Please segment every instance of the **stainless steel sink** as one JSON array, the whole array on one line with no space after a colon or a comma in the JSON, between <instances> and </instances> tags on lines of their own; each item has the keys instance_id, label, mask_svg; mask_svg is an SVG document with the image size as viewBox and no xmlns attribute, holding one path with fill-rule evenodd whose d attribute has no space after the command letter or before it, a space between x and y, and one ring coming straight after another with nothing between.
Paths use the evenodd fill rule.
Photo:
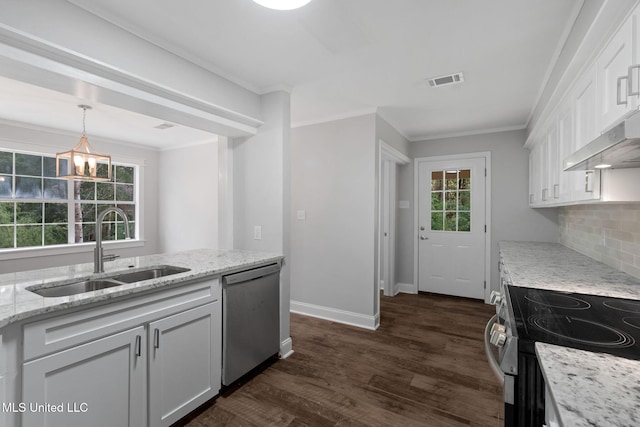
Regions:
<instances>
[{"instance_id":1,"label":"stainless steel sink","mask_svg":"<svg viewBox=\"0 0 640 427\"><path fill-rule=\"evenodd\" d=\"M190 270L186 268L167 266L161 266L139 271L118 275L111 277L114 280L126 283L133 283L145 280L148 280L189 271Z\"/></svg>"},{"instance_id":2,"label":"stainless steel sink","mask_svg":"<svg viewBox=\"0 0 640 427\"><path fill-rule=\"evenodd\" d=\"M83 279L76 282L60 284L59 285L53 284L49 286L43 285L25 288L28 290L44 297L58 297L69 296L123 285L185 272L189 271L189 269L180 267L168 266L156 266L142 270L130 272L118 272L106 277L93 279L89 278Z\"/></svg>"},{"instance_id":3,"label":"stainless steel sink","mask_svg":"<svg viewBox=\"0 0 640 427\"><path fill-rule=\"evenodd\" d=\"M64 285L55 286L36 289L32 289L26 288L29 290L44 297L58 297L74 295L87 292L123 285L123 283L107 279L96 279L94 280L85 280Z\"/></svg>"}]
</instances>

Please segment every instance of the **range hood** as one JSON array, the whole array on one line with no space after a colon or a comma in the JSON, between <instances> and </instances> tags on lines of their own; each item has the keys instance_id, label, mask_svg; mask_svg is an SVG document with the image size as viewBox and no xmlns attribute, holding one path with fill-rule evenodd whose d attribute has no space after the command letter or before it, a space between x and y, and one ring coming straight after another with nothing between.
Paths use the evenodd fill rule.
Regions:
<instances>
[{"instance_id":1,"label":"range hood","mask_svg":"<svg viewBox=\"0 0 640 427\"><path fill-rule=\"evenodd\" d=\"M635 111L618 124L575 152L563 161L563 171L584 170L590 170L606 168L640 168L640 111Z\"/></svg>"}]
</instances>

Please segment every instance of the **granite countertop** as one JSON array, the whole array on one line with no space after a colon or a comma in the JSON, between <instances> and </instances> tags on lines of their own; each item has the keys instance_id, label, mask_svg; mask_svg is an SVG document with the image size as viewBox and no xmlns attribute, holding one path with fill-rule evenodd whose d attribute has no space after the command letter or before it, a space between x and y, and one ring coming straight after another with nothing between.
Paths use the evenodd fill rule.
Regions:
<instances>
[{"instance_id":1,"label":"granite countertop","mask_svg":"<svg viewBox=\"0 0 640 427\"><path fill-rule=\"evenodd\" d=\"M538 359L559 418L564 427L601 426L635 426L640 415L640 361L627 359L601 353L597 353L537 342L535 346ZM513 285L517 286L640 300L640 280L621 272L557 243L523 242L504 241L499 243L500 254Z\"/></svg>"},{"instance_id":2,"label":"granite countertop","mask_svg":"<svg viewBox=\"0 0 640 427\"><path fill-rule=\"evenodd\" d=\"M501 241L499 245L501 256L507 266L513 285L518 286L606 296L640 300L640 280L588 257L557 243Z\"/></svg>"},{"instance_id":3,"label":"granite countertop","mask_svg":"<svg viewBox=\"0 0 640 427\"><path fill-rule=\"evenodd\" d=\"M637 426L640 413L640 362L600 353L596 353L538 342L535 346L542 372L553 399L557 415L565 427L619 426Z\"/></svg>"},{"instance_id":4,"label":"granite countertop","mask_svg":"<svg viewBox=\"0 0 640 427\"><path fill-rule=\"evenodd\" d=\"M0 327L34 316L130 295L168 286L175 286L194 279L211 277L259 265L282 260L284 256L277 254L237 250L212 250L204 249L172 253L119 259L115 261L105 263L105 273L93 274L93 263L89 263L4 274L0 274ZM132 272L155 266L167 265L188 268L189 271L163 277L65 297L46 298L25 289L32 286L42 287L62 282L69 283L90 277L97 278L110 276L117 272Z\"/></svg>"}]
</instances>

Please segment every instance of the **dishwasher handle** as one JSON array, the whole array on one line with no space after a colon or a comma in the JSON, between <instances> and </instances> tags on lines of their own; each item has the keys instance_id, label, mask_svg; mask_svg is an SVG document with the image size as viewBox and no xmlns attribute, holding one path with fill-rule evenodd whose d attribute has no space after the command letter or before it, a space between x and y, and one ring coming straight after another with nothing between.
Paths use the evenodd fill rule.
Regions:
<instances>
[{"instance_id":1,"label":"dishwasher handle","mask_svg":"<svg viewBox=\"0 0 640 427\"><path fill-rule=\"evenodd\" d=\"M223 284L230 285L238 283L245 282L252 280L275 273L280 271L280 264L273 264L255 269L248 270L233 274L225 276L223 276Z\"/></svg>"}]
</instances>

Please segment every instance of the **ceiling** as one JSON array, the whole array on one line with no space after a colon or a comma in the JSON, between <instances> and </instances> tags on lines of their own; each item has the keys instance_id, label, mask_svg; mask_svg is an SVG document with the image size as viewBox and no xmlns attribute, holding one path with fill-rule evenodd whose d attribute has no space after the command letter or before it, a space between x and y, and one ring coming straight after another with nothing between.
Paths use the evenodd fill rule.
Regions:
<instances>
[{"instance_id":1,"label":"ceiling","mask_svg":"<svg viewBox=\"0 0 640 427\"><path fill-rule=\"evenodd\" d=\"M276 11L264 8L249 0L68 0L73 3L157 45L258 93L286 88L291 91L292 124L296 126L376 111L411 141L525 127L575 16L580 0L313 0L305 7L292 11ZM0 78L0 113L2 117L71 129L78 129L81 117L77 99ZM106 136L156 146L170 146L177 136L196 142L211 138L211 134L181 127L160 131L153 129L160 121L104 106L95 106L97 111L87 113L87 131ZM464 72L464 83L430 88L425 79L455 72ZM122 135L113 135L111 128L121 131ZM51 119L51 111L62 117ZM101 109L109 119L102 119Z\"/></svg>"}]
</instances>

